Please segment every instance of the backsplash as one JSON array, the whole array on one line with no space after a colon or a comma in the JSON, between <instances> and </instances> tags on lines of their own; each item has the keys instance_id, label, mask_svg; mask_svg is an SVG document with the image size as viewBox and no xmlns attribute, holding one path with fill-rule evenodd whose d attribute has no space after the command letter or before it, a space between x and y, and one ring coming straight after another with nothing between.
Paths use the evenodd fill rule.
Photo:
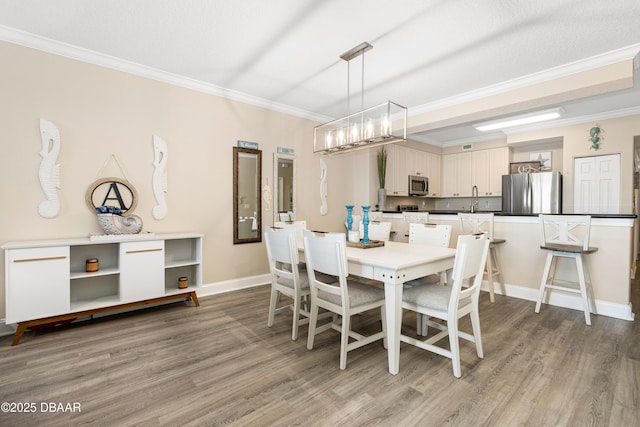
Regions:
<instances>
[{"instance_id":1,"label":"backsplash","mask_svg":"<svg viewBox=\"0 0 640 427\"><path fill-rule=\"evenodd\" d=\"M391 211L397 211L399 206L410 205L416 205L420 211L435 211L439 210L454 211L469 211L473 200L471 197L467 198L460 197L454 198L437 198L417 197L395 196L387 196L386 201L386 206L380 210ZM502 211L502 197L479 197L478 202L479 211Z\"/></svg>"}]
</instances>

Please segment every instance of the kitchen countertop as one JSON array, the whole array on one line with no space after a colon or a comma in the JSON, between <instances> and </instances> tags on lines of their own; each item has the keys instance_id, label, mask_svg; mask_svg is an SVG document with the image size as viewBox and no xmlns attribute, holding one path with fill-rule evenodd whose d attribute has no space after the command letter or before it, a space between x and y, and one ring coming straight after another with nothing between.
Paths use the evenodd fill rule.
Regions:
<instances>
[{"instance_id":1,"label":"kitchen countertop","mask_svg":"<svg viewBox=\"0 0 640 427\"><path fill-rule=\"evenodd\" d=\"M408 211L408 213L412 213L427 212L431 214L438 215L456 215L459 213L469 213L468 211L454 210L421 210L417 211ZM594 218L635 218L638 216L635 214L590 214ZM479 211L476 213L493 213L497 216L526 216L533 217L538 216L538 214L518 213L504 213L500 211ZM388 213L401 214L402 212L395 210L386 210L382 213ZM572 213L562 213L559 215L575 215Z\"/></svg>"}]
</instances>

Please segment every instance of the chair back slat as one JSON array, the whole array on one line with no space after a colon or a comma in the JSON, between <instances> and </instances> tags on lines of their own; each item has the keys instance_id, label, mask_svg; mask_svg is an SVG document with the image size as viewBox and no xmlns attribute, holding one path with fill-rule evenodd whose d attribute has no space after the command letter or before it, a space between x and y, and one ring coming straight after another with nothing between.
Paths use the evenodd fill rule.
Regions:
<instances>
[{"instance_id":1,"label":"chair back slat","mask_svg":"<svg viewBox=\"0 0 640 427\"><path fill-rule=\"evenodd\" d=\"M458 236L456 252L452 274L452 290L450 302L450 310L455 310L459 302L469 298L477 298L479 294L484 272L489 245L488 233L474 235L472 234ZM470 285L466 288L461 287L470 278Z\"/></svg>"},{"instance_id":2,"label":"chair back slat","mask_svg":"<svg viewBox=\"0 0 640 427\"><path fill-rule=\"evenodd\" d=\"M589 249L591 216L587 215L553 215L541 214L539 216L541 235L540 247L551 246L556 245L575 248L585 251Z\"/></svg>"},{"instance_id":3,"label":"chair back slat","mask_svg":"<svg viewBox=\"0 0 640 427\"><path fill-rule=\"evenodd\" d=\"M300 221L288 222L281 222L283 221L274 222L274 227L281 228L294 228L296 231L296 236L301 242L303 238L303 230L307 229L307 224L306 220L298 220Z\"/></svg>"},{"instance_id":4,"label":"chair back slat","mask_svg":"<svg viewBox=\"0 0 640 427\"><path fill-rule=\"evenodd\" d=\"M449 247L452 233L452 226L443 224L433 224L411 223L409 226L409 244L418 244L434 246Z\"/></svg>"},{"instance_id":5,"label":"chair back slat","mask_svg":"<svg viewBox=\"0 0 640 427\"><path fill-rule=\"evenodd\" d=\"M389 241L390 237L391 226L391 222L380 221L380 222L375 221L371 221L368 226L368 236L370 240ZM362 222L360 222L359 229L361 238L363 236L364 230L364 226Z\"/></svg>"},{"instance_id":6,"label":"chair back slat","mask_svg":"<svg viewBox=\"0 0 640 427\"><path fill-rule=\"evenodd\" d=\"M402 213L402 215L404 220L407 225L415 223L420 223L424 224L429 223L429 212L416 212L406 211Z\"/></svg>"},{"instance_id":7,"label":"chair back slat","mask_svg":"<svg viewBox=\"0 0 640 427\"><path fill-rule=\"evenodd\" d=\"M299 265L299 258L296 243L296 230L292 228L284 229L279 229L270 227L266 227L264 234L269 264L272 272L276 271L278 275L287 278L291 278L295 269L291 267Z\"/></svg>"},{"instance_id":8,"label":"chair back slat","mask_svg":"<svg viewBox=\"0 0 640 427\"><path fill-rule=\"evenodd\" d=\"M281 222L292 222L294 216L292 211L279 211L278 214L278 216Z\"/></svg>"},{"instance_id":9,"label":"chair back slat","mask_svg":"<svg viewBox=\"0 0 640 427\"><path fill-rule=\"evenodd\" d=\"M494 213L458 213L458 217L460 226L460 234L471 234L488 233L489 240L493 240L494 236Z\"/></svg>"},{"instance_id":10,"label":"chair back slat","mask_svg":"<svg viewBox=\"0 0 640 427\"><path fill-rule=\"evenodd\" d=\"M301 280L299 269L299 257L296 242L296 232L294 228L285 229L281 229L270 227L266 227L264 233L265 242L272 284L275 287L278 283L283 284L290 282L296 292L300 292L301 287L306 278Z\"/></svg>"},{"instance_id":11,"label":"chair back slat","mask_svg":"<svg viewBox=\"0 0 640 427\"><path fill-rule=\"evenodd\" d=\"M305 257L309 279L312 290L312 297L317 296L317 290L321 290L336 295L342 295L344 301L348 301L348 296L346 284L346 278L348 274L348 270L346 256L346 237L344 233L318 233L308 230L304 230L304 243ZM326 276L318 277L315 272L322 273L332 278L337 276L337 282L334 281L328 282Z\"/></svg>"}]
</instances>

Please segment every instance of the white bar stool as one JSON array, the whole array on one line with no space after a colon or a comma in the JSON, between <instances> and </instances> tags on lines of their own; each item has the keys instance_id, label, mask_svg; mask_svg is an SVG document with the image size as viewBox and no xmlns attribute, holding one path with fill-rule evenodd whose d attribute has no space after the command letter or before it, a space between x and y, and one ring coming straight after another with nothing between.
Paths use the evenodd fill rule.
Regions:
<instances>
[{"instance_id":1,"label":"white bar stool","mask_svg":"<svg viewBox=\"0 0 640 427\"><path fill-rule=\"evenodd\" d=\"M555 289L580 294L582 299L586 324L591 326L590 311L597 315L591 282L587 269L583 261L583 255L596 252L598 248L589 246L590 225L591 217L587 215L540 215L541 237L540 248L548 251L538 297L534 312L539 313L542 301L547 290ZM558 258L573 259L576 263L578 278L578 282L555 279Z\"/></svg>"},{"instance_id":2,"label":"white bar stool","mask_svg":"<svg viewBox=\"0 0 640 427\"><path fill-rule=\"evenodd\" d=\"M494 238L494 213L458 213L459 223L460 221L461 234L469 234L488 233L490 244L486 262L486 268L485 272L489 288L490 300L493 304L495 300L494 295L494 276L497 280L496 281L502 284L503 295L506 295L506 288L499 259L497 253L497 246L506 242L506 240L501 238Z\"/></svg>"}]
</instances>

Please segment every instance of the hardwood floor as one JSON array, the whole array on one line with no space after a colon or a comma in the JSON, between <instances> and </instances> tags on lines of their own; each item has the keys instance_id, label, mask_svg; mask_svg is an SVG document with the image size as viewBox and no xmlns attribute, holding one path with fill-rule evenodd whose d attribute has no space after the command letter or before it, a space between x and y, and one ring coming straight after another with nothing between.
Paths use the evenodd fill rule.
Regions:
<instances>
[{"instance_id":1,"label":"hardwood floor","mask_svg":"<svg viewBox=\"0 0 640 427\"><path fill-rule=\"evenodd\" d=\"M481 295L481 321L485 358L478 359L472 344L461 340L462 378L454 378L450 360L402 343L399 375L393 376L387 372L387 355L380 341L349 353L346 371L339 371L339 334L327 331L316 338L314 350L306 351L306 326L302 327L298 341L290 341L290 316L278 315L273 328L267 328L269 288L261 287L201 299L199 308L180 303L25 334L19 346L11 347L11 336L0 337L0 402L35 403L35 413L0 413L1 426L137 425L330 426L378 425L383 426L633 426L640 421L640 320L631 322L593 315L592 326L585 326L583 312L547 306L535 315L533 302L498 296L492 305L486 292ZM378 328L377 311L354 318L355 328ZM405 313L403 331L415 330L415 317ZM640 307L640 285L633 284L633 308ZM61 412L58 403L71 409L76 402L81 411ZM461 328L471 328L466 319Z\"/></svg>"}]
</instances>

